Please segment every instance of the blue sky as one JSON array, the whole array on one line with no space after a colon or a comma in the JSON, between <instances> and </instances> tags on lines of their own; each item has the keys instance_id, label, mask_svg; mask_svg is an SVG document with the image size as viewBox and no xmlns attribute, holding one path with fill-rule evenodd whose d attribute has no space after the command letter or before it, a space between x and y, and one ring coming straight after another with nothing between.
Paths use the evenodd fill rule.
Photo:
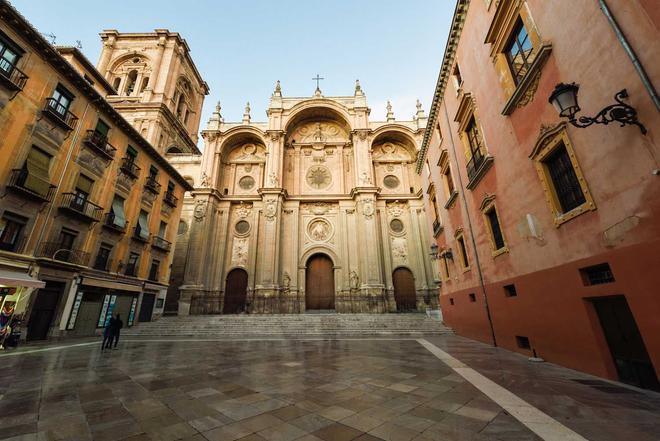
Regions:
<instances>
[{"instance_id":1,"label":"blue sky","mask_svg":"<svg viewBox=\"0 0 660 441\"><path fill-rule=\"evenodd\" d=\"M156 28L166 28L180 33L188 41L194 61L211 90L205 101L202 123L203 128L216 102L220 100L225 121L240 121L246 101L251 103L253 121L266 120L265 110L276 80L281 80L284 96L311 96L316 88L311 78L318 73L326 79L320 83L324 96L353 94L355 78L359 78L372 110L371 120L384 120L386 100L391 98L396 119L410 119L415 110L415 99L420 98L427 113L431 101L455 4L453 0L258 0L249 2L222 0L118 0L101 2L92 0L13 0L12 4L41 32L54 34L58 45L73 45L79 40L87 57L96 64L100 51L99 32L104 29L116 29L122 32L149 32Z\"/></svg>"}]
</instances>

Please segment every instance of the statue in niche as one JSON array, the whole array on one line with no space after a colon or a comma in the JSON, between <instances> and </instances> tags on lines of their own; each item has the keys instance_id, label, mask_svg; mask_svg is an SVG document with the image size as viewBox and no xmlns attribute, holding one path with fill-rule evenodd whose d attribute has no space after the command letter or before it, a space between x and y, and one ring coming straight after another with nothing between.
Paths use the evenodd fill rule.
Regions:
<instances>
[{"instance_id":1,"label":"statue in niche","mask_svg":"<svg viewBox=\"0 0 660 441\"><path fill-rule=\"evenodd\" d=\"M310 226L310 235L314 241L323 241L327 239L328 235L329 226L324 220L318 220L313 222Z\"/></svg>"},{"instance_id":2,"label":"statue in niche","mask_svg":"<svg viewBox=\"0 0 660 441\"><path fill-rule=\"evenodd\" d=\"M322 132L321 123L317 123L316 126L316 128L313 137L314 142L322 142L323 140L323 136Z\"/></svg>"},{"instance_id":3,"label":"statue in niche","mask_svg":"<svg viewBox=\"0 0 660 441\"><path fill-rule=\"evenodd\" d=\"M351 270L349 274L349 286L351 290L356 290L359 288L360 280L359 282L359 277L355 270Z\"/></svg>"},{"instance_id":4,"label":"statue in niche","mask_svg":"<svg viewBox=\"0 0 660 441\"><path fill-rule=\"evenodd\" d=\"M276 187L279 183L279 180L277 175L275 172L271 172L269 175L269 180L270 184L272 187Z\"/></svg>"},{"instance_id":5,"label":"statue in niche","mask_svg":"<svg viewBox=\"0 0 660 441\"><path fill-rule=\"evenodd\" d=\"M282 282L283 291L288 292L290 291L291 278L290 277L288 273L289 272L284 272Z\"/></svg>"}]
</instances>

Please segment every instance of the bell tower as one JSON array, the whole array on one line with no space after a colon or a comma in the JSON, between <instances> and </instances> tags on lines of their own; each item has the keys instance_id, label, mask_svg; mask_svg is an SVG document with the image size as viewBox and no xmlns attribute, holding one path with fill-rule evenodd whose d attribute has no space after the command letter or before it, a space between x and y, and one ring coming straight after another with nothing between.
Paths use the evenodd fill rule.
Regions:
<instances>
[{"instance_id":1,"label":"bell tower","mask_svg":"<svg viewBox=\"0 0 660 441\"><path fill-rule=\"evenodd\" d=\"M158 29L150 33L121 33L116 30L105 30L100 34L103 46L97 68L115 90L116 94L105 97L161 154L174 153L199 153L197 146L199 128L204 97L209 93L208 85L201 77L190 55L190 49L186 41L177 33L164 29Z\"/></svg>"}]
</instances>

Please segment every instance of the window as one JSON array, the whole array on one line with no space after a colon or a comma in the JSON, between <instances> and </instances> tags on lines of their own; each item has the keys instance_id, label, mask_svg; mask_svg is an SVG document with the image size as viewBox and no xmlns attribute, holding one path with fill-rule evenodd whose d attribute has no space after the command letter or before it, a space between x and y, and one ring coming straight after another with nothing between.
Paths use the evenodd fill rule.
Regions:
<instances>
[{"instance_id":1,"label":"window","mask_svg":"<svg viewBox=\"0 0 660 441\"><path fill-rule=\"evenodd\" d=\"M445 255L443 255L442 258L444 272L445 280L449 280L450 278L450 273L448 261L448 257Z\"/></svg>"},{"instance_id":2,"label":"window","mask_svg":"<svg viewBox=\"0 0 660 441\"><path fill-rule=\"evenodd\" d=\"M0 73L8 77L12 74L21 55L21 51L13 45L5 38L3 34L0 34Z\"/></svg>"},{"instance_id":3,"label":"window","mask_svg":"<svg viewBox=\"0 0 660 441\"><path fill-rule=\"evenodd\" d=\"M167 228L167 223L163 221L161 221L159 226L159 230L158 237L163 238L167 237L166 236Z\"/></svg>"},{"instance_id":4,"label":"window","mask_svg":"<svg viewBox=\"0 0 660 441\"><path fill-rule=\"evenodd\" d=\"M450 166L448 166L445 170L443 174L445 178L445 182L447 187L448 193L448 197L451 197L455 190Z\"/></svg>"},{"instance_id":5,"label":"window","mask_svg":"<svg viewBox=\"0 0 660 441\"><path fill-rule=\"evenodd\" d=\"M515 83L518 84L528 71L535 55L531 40L521 19L519 17L504 51L506 57Z\"/></svg>"},{"instance_id":6,"label":"window","mask_svg":"<svg viewBox=\"0 0 660 441\"><path fill-rule=\"evenodd\" d=\"M136 149L133 147L129 145L127 148L127 158L132 162L134 162L137 157L138 153Z\"/></svg>"},{"instance_id":7,"label":"window","mask_svg":"<svg viewBox=\"0 0 660 441\"><path fill-rule=\"evenodd\" d=\"M503 286L504 292L506 297L516 297L517 295L517 291L514 284L511 284Z\"/></svg>"},{"instance_id":8,"label":"window","mask_svg":"<svg viewBox=\"0 0 660 441\"><path fill-rule=\"evenodd\" d=\"M125 95L131 95L133 92L135 88L137 77L137 70L133 70L129 72L125 89Z\"/></svg>"},{"instance_id":9,"label":"window","mask_svg":"<svg viewBox=\"0 0 660 441\"><path fill-rule=\"evenodd\" d=\"M137 272L139 259L140 255L138 253L130 252L128 259L128 260L125 271L125 275L132 276L136 276Z\"/></svg>"},{"instance_id":10,"label":"window","mask_svg":"<svg viewBox=\"0 0 660 441\"><path fill-rule=\"evenodd\" d=\"M469 269L469 261L466 247L464 238L462 234L461 234L456 237L458 246L459 256L460 263L464 270Z\"/></svg>"},{"instance_id":11,"label":"window","mask_svg":"<svg viewBox=\"0 0 660 441\"><path fill-rule=\"evenodd\" d=\"M460 69L458 63L456 63L453 69L452 74L454 78L457 90L461 88L463 84L463 80Z\"/></svg>"},{"instance_id":12,"label":"window","mask_svg":"<svg viewBox=\"0 0 660 441\"><path fill-rule=\"evenodd\" d=\"M89 84L93 86L94 84L94 82L91 77L89 77L85 72L83 75L84 78L88 83Z\"/></svg>"},{"instance_id":13,"label":"window","mask_svg":"<svg viewBox=\"0 0 660 441\"><path fill-rule=\"evenodd\" d=\"M110 212L110 216L108 216L108 223L117 227L122 228L126 227L126 219L124 209L124 199L117 195L115 195L113 201Z\"/></svg>"},{"instance_id":14,"label":"window","mask_svg":"<svg viewBox=\"0 0 660 441\"><path fill-rule=\"evenodd\" d=\"M449 163L449 156L447 150L443 149L439 158L438 163L443 181L446 198L445 208L448 209L452 206L457 196L457 191L456 193L451 171L451 167Z\"/></svg>"},{"instance_id":15,"label":"window","mask_svg":"<svg viewBox=\"0 0 660 441\"><path fill-rule=\"evenodd\" d=\"M614 276L608 263L600 264L588 267L582 268L579 270L584 284L585 286L589 286L610 283L615 282Z\"/></svg>"},{"instance_id":16,"label":"window","mask_svg":"<svg viewBox=\"0 0 660 441\"><path fill-rule=\"evenodd\" d=\"M59 249L72 250L73 246L79 232L65 228L62 228L60 234L58 243L59 243Z\"/></svg>"},{"instance_id":17,"label":"window","mask_svg":"<svg viewBox=\"0 0 660 441\"><path fill-rule=\"evenodd\" d=\"M20 252L23 244L23 238L22 233L28 219L22 216L9 212L5 212L0 220L0 250L15 252Z\"/></svg>"},{"instance_id":18,"label":"window","mask_svg":"<svg viewBox=\"0 0 660 441\"><path fill-rule=\"evenodd\" d=\"M152 259L151 265L148 279L152 281L156 281L158 280L158 276L160 261L156 259Z\"/></svg>"},{"instance_id":19,"label":"window","mask_svg":"<svg viewBox=\"0 0 660 441\"><path fill-rule=\"evenodd\" d=\"M496 209L495 210L495 206L486 213L490 228L495 249L497 250L501 249L505 247L504 239L502 233Z\"/></svg>"},{"instance_id":20,"label":"window","mask_svg":"<svg viewBox=\"0 0 660 441\"><path fill-rule=\"evenodd\" d=\"M470 293L469 296L469 301L472 302L476 302L476 294L472 293Z\"/></svg>"},{"instance_id":21,"label":"window","mask_svg":"<svg viewBox=\"0 0 660 441\"><path fill-rule=\"evenodd\" d=\"M48 105L51 110L55 112L62 117L65 117L73 99L73 95L61 85L58 85L53 94L52 98L49 100Z\"/></svg>"},{"instance_id":22,"label":"window","mask_svg":"<svg viewBox=\"0 0 660 441\"><path fill-rule=\"evenodd\" d=\"M113 84L113 88L116 90L114 91L118 91L120 86L121 80L121 78L117 77L119 78L115 78Z\"/></svg>"},{"instance_id":23,"label":"window","mask_svg":"<svg viewBox=\"0 0 660 441\"><path fill-rule=\"evenodd\" d=\"M556 196L563 214L570 211L586 202L585 197L565 146L561 143L543 162L548 171Z\"/></svg>"},{"instance_id":24,"label":"window","mask_svg":"<svg viewBox=\"0 0 660 441\"><path fill-rule=\"evenodd\" d=\"M140 88L140 92L145 92L143 91L147 88L149 81L149 77L144 77L142 81L142 84Z\"/></svg>"},{"instance_id":25,"label":"window","mask_svg":"<svg viewBox=\"0 0 660 441\"><path fill-rule=\"evenodd\" d=\"M75 195L71 202L71 207L82 211L84 210L88 197L91 192L94 181L84 175L80 174L75 189Z\"/></svg>"},{"instance_id":26,"label":"window","mask_svg":"<svg viewBox=\"0 0 660 441\"><path fill-rule=\"evenodd\" d=\"M528 337L524 336L516 336L516 342L518 347L522 349L530 349L531 347L530 341Z\"/></svg>"},{"instance_id":27,"label":"window","mask_svg":"<svg viewBox=\"0 0 660 441\"><path fill-rule=\"evenodd\" d=\"M465 156L467 163L466 165L469 181L466 187L469 190L474 190L483 177L492 166L494 159L492 156L488 155L486 146L476 110L476 104L471 93L465 93L461 96L460 101L454 120L459 123L458 129L460 134L460 138L464 148Z\"/></svg>"},{"instance_id":28,"label":"window","mask_svg":"<svg viewBox=\"0 0 660 441\"><path fill-rule=\"evenodd\" d=\"M135 230L135 235L139 238L143 240L149 240L148 218L148 214L145 210L141 210L138 219L138 225Z\"/></svg>"},{"instance_id":29,"label":"window","mask_svg":"<svg viewBox=\"0 0 660 441\"><path fill-rule=\"evenodd\" d=\"M49 172L52 156L39 148L32 146L24 163L22 175L18 183L21 186L43 196L47 195L50 189L50 179Z\"/></svg>"},{"instance_id":30,"label":"window","mask_svg":"<svg viewBox=\"0 0 660 441\"><path fill-rule=\"evenodd\" d=\"M108 271L109 269L108 267L109 259L112 249L112 244L102 243L99 248L95 261L94 266L95 269L104 271Z\"/></svg>"},{"instance_id":31,"label":"window","mask_svg":"<svg viewBox=\"0 0 660 441\"><path fill-rule=\"evenodd\" d=\"M110 129L110 127L105 122L100 119L99 119L96 124L95 131L97 134L101 136L105 139L107 139L108 133Z\"/></svg>"},{"instance_id":32,"label":"window","mask_svg":"<svg viewBox=\"0 0 660 441\"><path fill-rule=\"evenodd\" d=\"M454 305L455 303L453 298L450 298L449 301L450 301L450 305Z\"/></svg>"},{"instance_id":33,"label":"window","mask_svg":"<svg viewBox=\"0 0 660 441\"><path fill-rule=\"evenodd\" d=\"M149 178L153 180L154 180L157 178L158 174L158 170L155 166L151 165L149 171Z\"/></svg>"},{"instance_id":34,"label":"window","mask_svg":"<svg viewBox=\"0 0 660 441\"><path fill-rule=\"evenodd\" d=\"M534 161L548 204L554 216L554 222L557 227L567 221L588 211L596 209L585 179L578 164L576 156L566 131L564 122L554 127L545 131L538 138L530 157Z\"/></svg>"},{"instance_id":35,"label":"window","mask_svg":"<svg viewBox=\"0 0 660 441\"><path fill-rule=\"evenodd\" d=\"M167 187L167 191L166 193L170 195L173 195L175 190L175 185L172 181L168 181Z\"/></svg>"},{"instance_id":36,"label":"window","mask_svg":"<svg viewBox=\"0 0 660 441\"><path fill-rule=\"evenodd\" d=\"M482 140L480 132L474 116L471 116L467 126L465 132L466 133L470 151L470 157L472 160L479 159L483 158L482 152L483 148Z\"/></svg>"}]
</instances>

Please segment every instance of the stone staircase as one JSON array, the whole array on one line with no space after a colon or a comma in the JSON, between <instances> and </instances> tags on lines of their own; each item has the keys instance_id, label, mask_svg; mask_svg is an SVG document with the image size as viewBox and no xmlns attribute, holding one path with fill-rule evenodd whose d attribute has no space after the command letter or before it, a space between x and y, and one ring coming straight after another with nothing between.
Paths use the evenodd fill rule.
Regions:
<instances>
[{"instance_id":1,"label":"stone staircase","mask_svg":"<svg viewBox=\"0 0 660 441\"><path fill-rule=\"evenodd\" d=\"M401 314L280 314L252 315L206 315L163 317L156 321L141 323L129 329L122 330L122 336L156 337L235 338L305 338L338 337L369 337L438 335L454 332L449 328L445 327L439 320L431 318L425 314L415 313L403 313Z\"/></svg>"}]
</instances>

